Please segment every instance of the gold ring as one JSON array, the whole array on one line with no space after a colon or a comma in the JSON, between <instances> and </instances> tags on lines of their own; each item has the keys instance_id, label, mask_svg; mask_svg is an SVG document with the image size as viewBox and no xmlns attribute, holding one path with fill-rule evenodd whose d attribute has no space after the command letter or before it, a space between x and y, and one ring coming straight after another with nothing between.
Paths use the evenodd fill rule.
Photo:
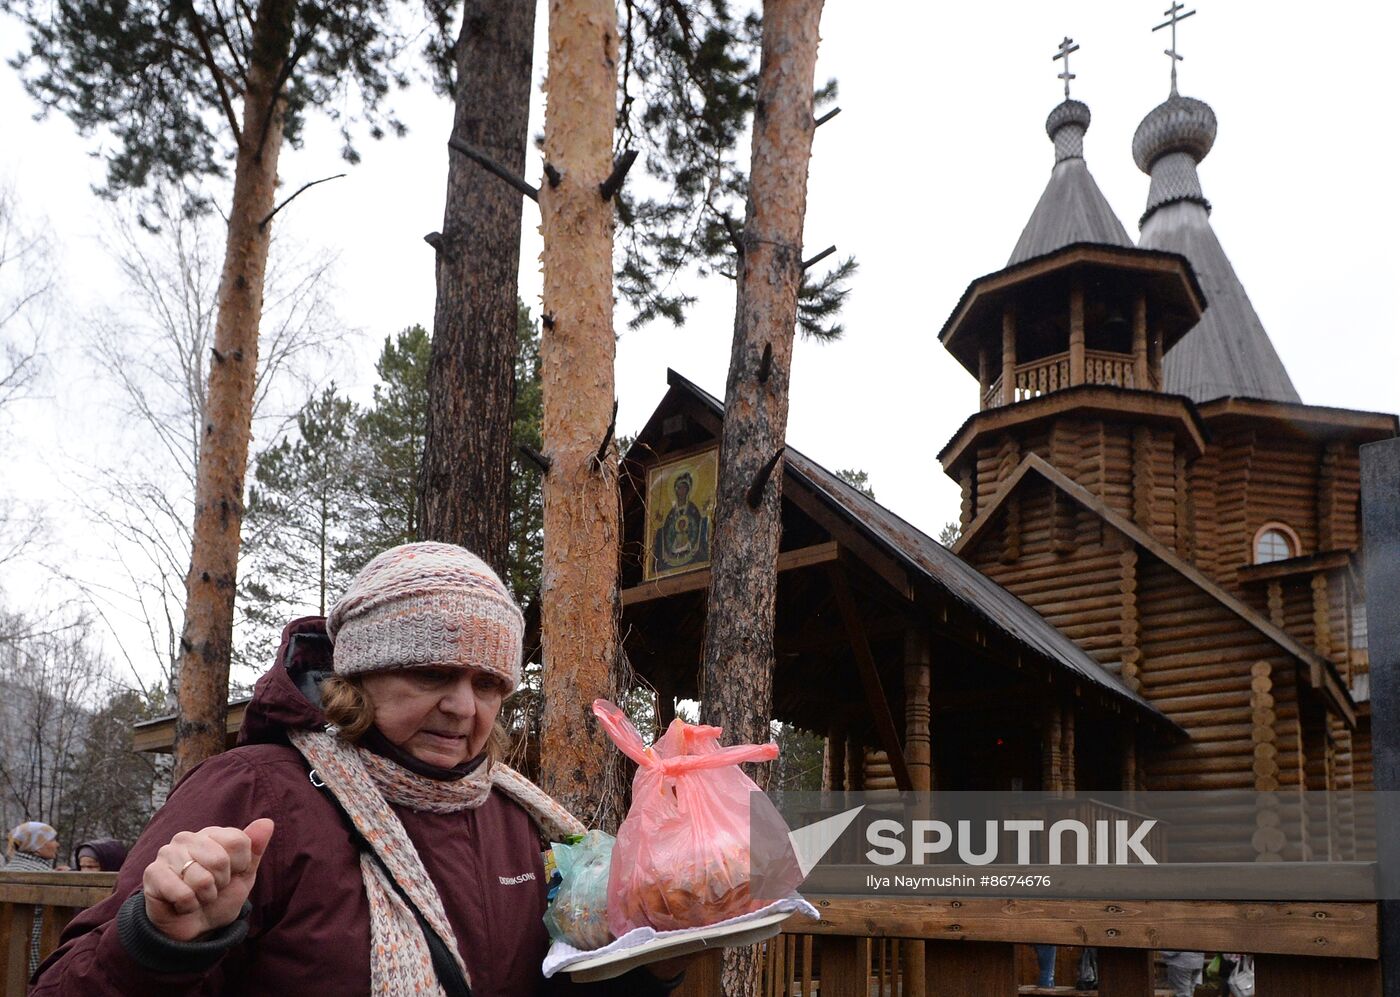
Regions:
<instances>
[{"instance_id":1,"label":"gold ring","mask_svg":"<svg viewBox=\"0 0 1400 997\"><path fill-rule=\"evenodd\" d=\"M195 864L195 860L192 858L186 861L179 869L177 874L182 880L184 872L192 865Z\"/></svg>"}]
</instances>

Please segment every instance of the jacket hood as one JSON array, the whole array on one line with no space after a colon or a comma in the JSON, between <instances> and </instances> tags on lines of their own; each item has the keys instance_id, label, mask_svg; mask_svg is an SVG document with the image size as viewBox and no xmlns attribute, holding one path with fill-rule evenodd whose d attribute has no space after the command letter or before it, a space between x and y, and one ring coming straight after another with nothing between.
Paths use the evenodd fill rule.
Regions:
<instances>
[{"instance_id":1,"label":"jacket hood","mask_svg":"<svg viewBox=\"0 0 1400 997\"><path fill-rule=\"evenodd\" d=\"M127 855L127 848L117 840L108 838L82 842L75 847L72 853L72 868L76 870L79 866L79 854L85 850L90 851L99 863L100 871L109 872L119 871Z\"/></svg>"},{"instance_id":2,"label":"jacket hood","mask_svg":"<svg viewBox=\"0 0 1400 997\"><path fill-rule=\"evenodd\" d=\"M237 745L287 742L287 731L298 729L322 730L328 722L321 708L319 682L332 672L332 645L326 629L324 616L295 619L284 628L279 648L271 668L258 679L238 733Z\"/></svg>"}]
</instances>

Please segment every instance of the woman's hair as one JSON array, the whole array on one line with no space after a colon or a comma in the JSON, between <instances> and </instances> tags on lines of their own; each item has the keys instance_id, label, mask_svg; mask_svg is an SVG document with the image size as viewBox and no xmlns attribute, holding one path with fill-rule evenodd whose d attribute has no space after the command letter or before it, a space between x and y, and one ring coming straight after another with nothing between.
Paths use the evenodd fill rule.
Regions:
<instances>
[{"instance_id":1,"label":"woman's hair","mask_svg":"<svg viewBox=\"0 0 1400 997\"><path fill-rule=\"evenodd\" d=\"M374 723L375 716L373 703L363 689L361 675L344 676L332 674L321 680L322 708L328 720L337 727L337 735L352 744L363 737ZM485 752L493 764L502 760L509 748L509 738L498 722L493 722L493 729L486 743Z\"/></svg>"}]
</instances>

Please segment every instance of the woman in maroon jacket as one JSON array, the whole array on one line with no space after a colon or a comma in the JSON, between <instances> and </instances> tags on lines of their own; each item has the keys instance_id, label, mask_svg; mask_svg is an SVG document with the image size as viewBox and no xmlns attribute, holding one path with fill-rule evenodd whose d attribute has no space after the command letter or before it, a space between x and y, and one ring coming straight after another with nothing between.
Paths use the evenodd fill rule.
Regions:
<instances>
[{"instance_id":1,"label":"woman in maroon jacket","mask_svg":"<svg viewBox=\"0 0 1400 997\"><path fill-rule=\"evenodd\" d=\"M276 665L257 682L235 749L206 761L180 783L133 847L112 898L74 918L55 954L40 968L32 994L470 994L474 997L523 997L546 993L663 995L680 980L661 981L653 966L592 988L543 979L545 888L539 841L582 829L559 805L492 756L501 699L519 683L523 619L498 577L473 554L452 545L422 542L388 550L365 566L327 618L305 618L286 627Z\"/></svg>"}]
</instances>

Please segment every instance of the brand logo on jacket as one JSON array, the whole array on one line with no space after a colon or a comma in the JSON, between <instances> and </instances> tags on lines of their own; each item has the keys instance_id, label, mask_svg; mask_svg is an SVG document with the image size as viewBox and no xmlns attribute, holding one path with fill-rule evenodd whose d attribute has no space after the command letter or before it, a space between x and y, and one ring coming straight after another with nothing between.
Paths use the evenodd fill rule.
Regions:
<instances>
[{"instance_id":1,"label":"brand logo on jacket","mask_svg":"<svg viewBox=\"0 0 1400 997\"><path fill-rule=\"evenodd\" d=\"M536 880L536 874L532 871L528 871L512 877L502 876L498 876L499 883L503 886L509 886L518 885L527 882Z\"/></svg>"}]
</instances>

